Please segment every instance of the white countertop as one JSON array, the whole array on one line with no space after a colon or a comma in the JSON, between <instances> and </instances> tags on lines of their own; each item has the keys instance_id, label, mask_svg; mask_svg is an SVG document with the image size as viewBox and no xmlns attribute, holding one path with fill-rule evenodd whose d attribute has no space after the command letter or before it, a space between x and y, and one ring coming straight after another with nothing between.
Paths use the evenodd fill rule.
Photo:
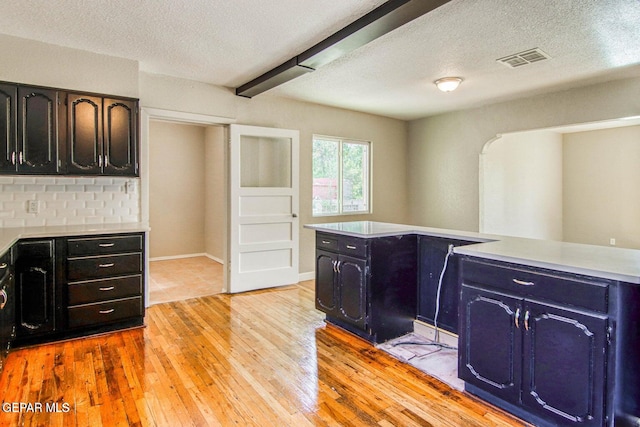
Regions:
<instances>
[{"instance_id":1,"label":"white countertop","mask_svg":"<svg viewBox=\"0 0 640 427\"><path fill-rule=\"evenodd\" d=\"M454 253L482 258L515 263L536 267L640 284L640 250L541 240L484 234L472 232L366 221L320 224L310 224L303 227L325 232L363 238L386 237L407 234L423 235L481 242L465 246L459 246L454 249Z\"/></svg>"},{"instance_id":2,"label":"white countertop","mask_svg":"<svg viewBox=\"0 0 640 427\"><path fill-rule=\"evenodd\" d=\"M69 236L94 235L120 233L147 232L150 229L147 223L136 222L129 223L73 225L61 226L28 227L12 228L4 228L0 229L0 256L8 250L20 239L33 238L51 238Z\"/></svg>"}]
</instances>

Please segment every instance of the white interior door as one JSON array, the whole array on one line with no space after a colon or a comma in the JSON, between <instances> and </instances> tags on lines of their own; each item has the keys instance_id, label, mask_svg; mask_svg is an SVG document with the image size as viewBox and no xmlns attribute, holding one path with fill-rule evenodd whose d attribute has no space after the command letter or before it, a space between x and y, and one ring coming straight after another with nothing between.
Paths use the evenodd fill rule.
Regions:
<instances>
[{"instance_id":1,"label":"white interior door","mask_svg":"<svg viewBox=\"0 0 640 427\"><path fill-rule=\"evenodd\" d=\"M298 283L299 237L298 211L299 201L299 131L231 124L230 132L230 239L229 292L234 293Z\"/></svg>"}]
</instances>

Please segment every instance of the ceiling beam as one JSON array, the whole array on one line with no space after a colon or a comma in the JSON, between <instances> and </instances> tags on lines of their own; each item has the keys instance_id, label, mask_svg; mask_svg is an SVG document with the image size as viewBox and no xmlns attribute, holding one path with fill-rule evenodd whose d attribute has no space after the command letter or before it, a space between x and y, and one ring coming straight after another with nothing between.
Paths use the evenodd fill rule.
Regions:
<instances>
[{"instance_id":1,"label":"ceiling beam","mask_svg":"<svg viewBox=\"0 0 640 427\"><path fill-rule=\"evenodd\" d=\"M235 89L236 95L250 98L272 88L316 69L324 65L417 18L429 12L451 0L389 0L372 11L288 61L243 85Z\"/></svg>"}]
</instances>

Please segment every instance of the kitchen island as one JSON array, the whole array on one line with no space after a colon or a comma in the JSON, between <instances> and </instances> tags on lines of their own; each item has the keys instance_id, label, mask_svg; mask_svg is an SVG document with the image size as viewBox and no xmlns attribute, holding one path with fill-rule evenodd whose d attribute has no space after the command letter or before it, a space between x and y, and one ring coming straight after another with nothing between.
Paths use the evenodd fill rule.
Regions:
<instances>
[{"instance_id":1,"label":"kitchen island","mask_svg":"<svg viewBox=\"0 0 640 427\"><path fill-rule=\"evenodd\" d=\"M429 322L430 313L420 311L422 306L448 311L447 330L459 336L459 375L465 382L465 390L537 425L637 425L640 418L640 281L640 251L395 224L362 221L305 225L316 232L316 307L327 314L327 320L375 343L409 332L412 317L440 326L437 316ZM405 241L402 261L390 245ZM429 287L439 281L436 298ZM442 274L443 264L450 265Z\"/></svg>"}]
</instances>

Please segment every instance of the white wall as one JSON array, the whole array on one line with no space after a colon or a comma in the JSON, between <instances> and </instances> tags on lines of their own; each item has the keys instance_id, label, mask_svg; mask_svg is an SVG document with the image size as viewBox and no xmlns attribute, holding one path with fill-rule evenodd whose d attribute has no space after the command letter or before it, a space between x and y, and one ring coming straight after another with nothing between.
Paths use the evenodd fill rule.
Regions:
<instances>
[{"instance_id":1,"label":"white wall","mask_svg":"<svg viewBox=\"0 0 640 427\"><path fill-rule=\"evenodd\" d=\"M601 245L609 245L610 238L616 239L616 245L627 248L640 249L640 125L627 127L572 133L564 135L564 241Z\"/></svg>"},{"instance_id":2,"label":"white wall","mask_svg":"<svg viewBox=\"0 0 640 427\"><path fill-rule=\"evenodd\" d=\"M498 134L634 116L640 112L640 78L614 81L507 102L500 103L416 120L409 123L407 162L409 177L410 212L409 219L413 224L473 231L479 231L479 155L484 145Z\"/></svg>"},{"instance_id":3,"label":"white wall","mask_svg":"<svg viewBox=\"0 0 640 427\"><path fill-rule=\"evenodd\" d=\"M217 260L224 261L226 237L225 229L226 207L225 190L226 186L225 161L225 129L220 126L207 126L205 133L205 246L206 253Z\"/></svg>"},{"instance_id":4,"label":"white wall","mask_svg":"<svg viewBox=\"0 0 640 427\"><path fill-rule=\"evenodd\" d=\"M336 221L369 220L392 222L406 222L409 203L407 192L407 155L406 151L407 123L402 121L363 113L306 103L272 96L266 93L250 99L235 96L232 90L170 77L144 73L140 73L140 99L144 107L232 118L239 124L294 129L300 130L300 273L314 271L315 235L313 231L301 228L304 224ZM338 217L312 217L312 134L318 134L372 141L373 153L373 213L369 215L353 215Z\"/></svg>"},{"instance_id":5,"label":"white wall","mask_svg":"<svg viewBox=\"0 0 640 427\"><path fill-rule=\"evenodd\" d=\"M0 63L0 80L35 85L46 86L130 97L138 97L138 73L139 69L137 61L103 55L81 50L68 48L0 34L0 55L3 59Z\"/></svg>"},{"instance_id":6,"label":"white wall","mask_svg":"<svg viewBox=\"0 0 640 427\"><path fill-rule=\"evenodd\" d=\"M187 125L158 121L153 121L150 126L149 168L150 202L150 258L166 257L183 255L202 254L205 250L205 128L200 126Z\"/></svg>"},{"instance_id":7,"label":"white wall","mask_svg":"<svg viewBox=\"0 0 640 427\"><path fill-rule=\"evenodd\" d=\"M536 131L505 135L489 144L480 156L481 168L481 215L480 232L484 233L553 240L563 240L563 190L562 135L552 131Z\"/></svg>"}]
</instances>

